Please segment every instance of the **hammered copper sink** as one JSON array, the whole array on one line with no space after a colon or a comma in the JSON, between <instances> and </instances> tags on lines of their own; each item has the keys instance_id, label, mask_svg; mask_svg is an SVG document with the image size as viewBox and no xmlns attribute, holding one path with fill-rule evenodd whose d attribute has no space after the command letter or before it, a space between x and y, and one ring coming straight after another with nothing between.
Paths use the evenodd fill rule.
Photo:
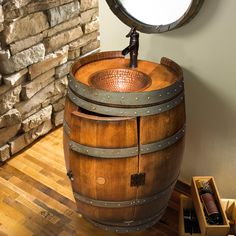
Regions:
<instances>
[{"instance_id":1,"label":"hammered copper sink","mask_svg":"<svg viewBox=\"0 0 236 236\"><path fill-rule=\"evenodd\" d=\"M89 79L89 84L93 87L99 89L116 92L130 92L143 91L143 90L151 85L151 80L149 76L142 72L130 69L106 69L93 74Z\"/></svg>"}]
</instances>

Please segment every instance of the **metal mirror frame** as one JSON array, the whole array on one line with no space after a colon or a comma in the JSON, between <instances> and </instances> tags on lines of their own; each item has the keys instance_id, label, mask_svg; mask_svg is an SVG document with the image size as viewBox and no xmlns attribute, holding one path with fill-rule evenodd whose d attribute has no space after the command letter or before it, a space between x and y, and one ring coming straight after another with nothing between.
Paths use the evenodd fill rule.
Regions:
<instances>
[{"instance_id":1,"label":"metal mirror frame","mask_svg":"<svg viewBox=\"0 0 236 236\"><path fill-rule=\"evenodd\" d=\"M192 0L192 2L186 12L177 20L169 24L161 25L152 25L146 24L138 20L128 13L120 2L119 0L106 0L107 3L112 11L122 22L131 27L136 27L136 31L137 30L144 33L160 33L170 31L178 28L190 22L197 14L202 6L204 0Z\"/></svg>"}]
</instances>

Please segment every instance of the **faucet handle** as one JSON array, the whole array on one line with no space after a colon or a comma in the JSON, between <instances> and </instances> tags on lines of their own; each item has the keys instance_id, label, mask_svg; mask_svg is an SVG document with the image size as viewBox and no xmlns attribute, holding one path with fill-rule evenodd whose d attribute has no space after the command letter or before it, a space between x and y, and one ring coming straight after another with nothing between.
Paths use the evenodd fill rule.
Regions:
<instances>
[{"instance_id":1,"label":"faucet handle","mask_svg":"<svg viewBox=\"0 0 236 236\"><path fill-rule=\"evenodd\" d=\"M136 32L136 27L132 27L130 31L126 36L128 38L135 34L139 34Z\"/></svg>"}]
</instances>

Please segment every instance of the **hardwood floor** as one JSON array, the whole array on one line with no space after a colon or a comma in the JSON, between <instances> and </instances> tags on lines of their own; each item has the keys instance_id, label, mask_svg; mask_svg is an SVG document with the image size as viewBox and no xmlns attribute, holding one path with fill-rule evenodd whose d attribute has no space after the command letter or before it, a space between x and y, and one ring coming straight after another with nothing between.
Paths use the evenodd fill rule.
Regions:
<instances>
[{"instance_id":1,"label":"hardwood floor","mask_svg":"<svg viewBox=\"0 0 236 236\"><path fill-rule=\"evenodd\" d=\"M69 180L66 175L66 171L64 162L62 140L62 128L59 128L32 145L30 148L13 158L0 168L0 236L4 235L11 236L26 236L30 235L41 236L53 235L66 236L105 236L126 235L106 232L97 228L85 220L80 214L76 212L76 207ZM128 234L132 236L136 235L141 236L147 235L154 236L178 236L178 215L179 199L180 193L187 190L178 184L173 194L167 210L161 221L148 230L141 232Z\"/></svg>"}]
</instances>

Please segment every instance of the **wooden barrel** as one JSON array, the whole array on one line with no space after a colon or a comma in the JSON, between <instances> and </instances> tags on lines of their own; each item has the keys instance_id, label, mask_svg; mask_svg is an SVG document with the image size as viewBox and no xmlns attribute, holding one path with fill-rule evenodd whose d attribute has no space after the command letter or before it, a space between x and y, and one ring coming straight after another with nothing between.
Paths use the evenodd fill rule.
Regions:
<instances>
[{"instance_id":1,"label":"wooden barrel","mask_svg":"<svg viewBox=\"0 0 236 236\"><path fill-rule=\"evenodd\" d=\"M66 166L71 182L75 199L80 213L90 221L103 229L118 232L126 232L142 230L155 224L162 216L166 208L173 189L179 175L184 145L185 113L183 78L181 68L171 60L162 57L161 64L144 61L139 61L138 68L132 70L143 72L151 79L151 83L141 91L135 92L115 92L92 87L89 81L96 73L103 70L119 68L128 69L129 61L118 52L103 52L81 59L74 64L70 73L68 95L66 101L64 127L64 147Z\"/></svg>"}]
</instances>

